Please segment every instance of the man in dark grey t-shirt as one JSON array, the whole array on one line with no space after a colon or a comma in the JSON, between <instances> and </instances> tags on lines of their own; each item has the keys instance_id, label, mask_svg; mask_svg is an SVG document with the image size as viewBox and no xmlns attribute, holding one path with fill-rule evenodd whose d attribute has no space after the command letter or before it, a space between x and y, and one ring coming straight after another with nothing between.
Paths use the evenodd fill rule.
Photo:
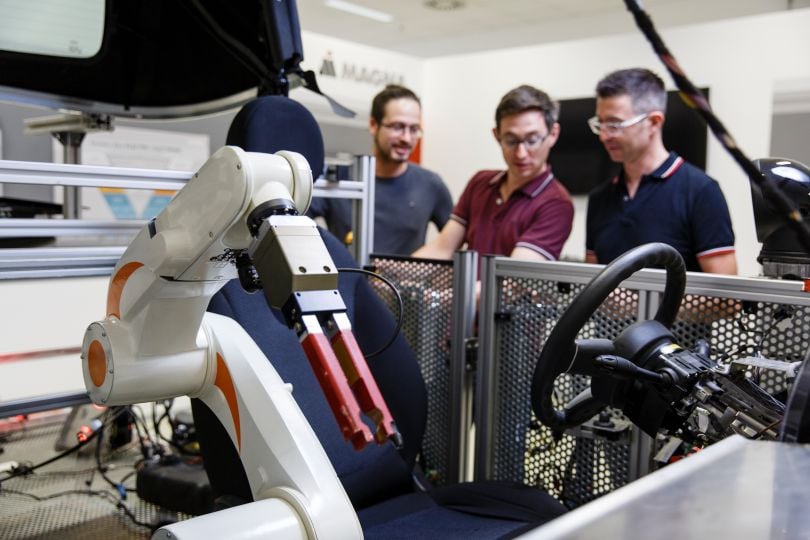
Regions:
<instances>
[{"instance_id":1,"label":"man in dark grey t-shirt","mask_svg":"<svg viewBox=\"0 0 810 540\"><path fill-rule=\"evenodd\" d=\"M373 99L369 127L373 140L373 153L376 164L374 239L373 252L379 254L408 255L425 243L428 223L434 223L439 230L445 225L453 206L450 192L437 174L408 161L422 135L421 122L421 107L419 99L410 89L396 85L389 85ZM324 217L330 231L347 244L353 243L351 201L343 199L325 199L315 198L308 213L312 217Z\"/></svg>"}]
</instances>

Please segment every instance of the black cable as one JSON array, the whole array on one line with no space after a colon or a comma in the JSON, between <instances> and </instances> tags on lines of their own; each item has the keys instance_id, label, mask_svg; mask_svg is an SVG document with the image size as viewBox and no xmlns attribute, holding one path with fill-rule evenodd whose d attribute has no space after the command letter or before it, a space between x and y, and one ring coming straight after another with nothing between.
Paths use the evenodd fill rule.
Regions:
<instances>
[{"instance_id":1,"label":"black cable","mask_svg":"<svg viewBox=\"0 0 810 540\"><path fill-rule=\"evenodd\" d=\"M100 427L94 431L84 440L55 456L35 465L22 467L0 480L0 492L11 493L29 497L37 501L42 501L72 494L81 494L99 496L111 501L117 508L121 509L134 524L152 529L155 525L139 521L135 515L123 502L126 497L126 492L135 490L124 487L123 480L117 483L108 477L101 462L100 451L104 430L122 414L127 411L130 407L121 407L112 414L109 409L94 419L100 419L107 416ZM40 496L2 487L2 483L13 478L29 474L38 469L65 457L77 451L94 440L98 441L95 452L96 468L89 471L93 472L98 471L104 480L114 488L119 497L115 498L111 492L100 490L69 490L46 496ZM133 473L129 473L124 479L130 477ZM69 474L65 470L62 474Z\"/></svg>"},{"instance_id":2,"label":"black cable","mask_svg":"<svg viewBox=\"0 0 810 540\"><path fill-rule=\"evenodd\" d=\"M738 325L745 334L745 338L750 340L749 334L754 333L759 334L755 343L749 343L739 346L731 352L723 353L718 360L718 363L725 363L725 361L747 350L751 350L753 355L761 353L764 342L772 333L779 323L793 315L793 314L781 317L777 315L767 328L761 332L757 332L747 327L740 318L735 319Z\"/></svg>"},{"instance_id":3,"label":"black cable","mask_svg":"<svg viewBox=\"0 0 810 540\"><path fill-rule=\"evenodd\" d=\"M4 477L0 479L0 484L12 478L28 474L38 469L65 457L77 451L90 442L95 439L101 430L100 428L89 434L85 440L44 461L32 466L20 467ZM122 408L113 415L107 422L111 422L126 409ZM99 419L105 414L102 414L94 419Z\"/></svg>"},{"instance_id":4,"label":"black cable","mask_svg":"<svg viewBox=\"0 0 810 540\"><path fill-rule=\"evenodd\" d=\"M198 451L191 450L180 444L172 438L168 438L162 434L159 427L161 422L165 419L167 419L174 435L176 428L176 426L170 414L170 408L173 403L173 399L169 400L164 400L162 404L165 410L165 412L158 418L156 414L156 407L157 403L153 403L153 426L157 437L165 442L182 454L189 456L197 457L202 454Z\"/></svg>"},{"instance_id":5,"label":"black cable","mask_svg":"<svg viewBox=\"0 0 810 540\"><path fill-rule=\"evenodd\" d=\"M135 490L125 487L122 481L116 482L106 475L107 467L101 462L101 449L103 442L103 432L105 428L103 425L99 430L95 452L96 469L99 473L103 480L105 480L111 487L115 489L121 499L126 499L126 492L134 492Z\"/></svg>"},{"instance_id":6,"label":"black cable","mask_svg":"<svg viewBox=\"0 0 810 540\"><path fill-rule=\"evenodd\" d=\"M634 17L636 24L648 41L674 80L685 103L700 114L721 144L748 176L749 180L761 189L764 197L781 216L786 220L796 233L806 250L810 253L810 228L803 220L800 212L796 206L776 185L773 180L763 174L741 150L734 139L714 113L705 97L688 78L657 32L650 17L643 9L638 0L624 0L625 4Z\"/></svg>"},{"instance_id":7,"label":"black cable","mask_svg":"<svg viewBox=\"0 0 810 540\"><path fill-rule=\"evenodd\" d=\"M96 431L89 435L87 439L47 460L33 466L19 467L11 472L11 473L0 479L0 484L10 479L30 473L37 469L63 458L77 451L95 438L98 431Z\"/></svg>"},{"instance_id":8,"label":"black cable","mask_svg":"<svg viewBox=\"0 0 810 540\"><path fill-rule=\"evenodd\" d=\"M107 491L101 490L68 490L45 496L40 496L17 490L4 488L0 493L7 493L27 497L39 502L70 495L83 495L96 496L107 500L123 511L134 524L152 529L155 525L139 521L133 512L120 500Z\"/></svg>"},{"instance_id":9,"label":"black cable","mask_svg":"<svg viewBox=\"0 0 810 540\"><path fill-rule=\"evenodd\" d=\"M363 274L377 278L387 285L392 291L397 301L398 309L398 315L396 325L391 337L381 348L364 356L369 359L379 355L391 346L400 332L403 320L404 308L402 297L395 285L391 281L380 274L368 270L357 268L337 268L338 272L346 272Z\"/></svg>"},{"instance_id":10,"label":"black cable","mask_svg":"<svg viewBox=\"0 0 810 540\"><path fill-rule=\"evenodd\" d=\"M159 402L152 402L152 420L153 430L158 440L162 440L166 441L166 439L162 434L160 430L160 424L164 418L168 416L171 405L172 400L168 400L161 403L164 407L164 413L158 417L157 411L157 407Z\"/></svg>"},{"instance_id":11,"label":"black cable","mask_svg":"<svg viewBox=\"0 0 810 540\"><path fill-rule=\"evenodd\" d=\"M120 484L124 484L128 479L137 474L137 470L139 463L143 463L141 459L140 461L136 462L135 467L136 468L125 475L120 479ZM127 491L137 491L130 488L127 488Z\"/></svg>"},{"instance_id":12,"label":"black cable","mask_svg":"<svg viewBox=\"0 0 810 540\"><path fill-rule=\"evenodd\" d=\"M153 404L153 428L157 437L167 443L172 444L172 441L161 433L160 426L164 419L167 419L172 430L174 430L174 426L170 414L170 408L173 404L173 400L167 400L160 404L164 406L164 413L157 417L157 402Z\"/></svg>"},{"instance_id":13,"label":"black cable","mask_svg":"<svg viewBox=\"0 0 810 540\"><path fill-rule=\"evenodd\" d=\"M152 454L146 444L144 439L148 440L151 446L151 450L157 453L160 453L159 445L154 441L152 439L149 433L144 419L140 418L136 413L133 406L131 413L134 420L133 424L134 424L142 457L146 459L150 458ZM143 424L144 434L141 433L141 425L139 421Z\"/></svg>"}]
</instances>

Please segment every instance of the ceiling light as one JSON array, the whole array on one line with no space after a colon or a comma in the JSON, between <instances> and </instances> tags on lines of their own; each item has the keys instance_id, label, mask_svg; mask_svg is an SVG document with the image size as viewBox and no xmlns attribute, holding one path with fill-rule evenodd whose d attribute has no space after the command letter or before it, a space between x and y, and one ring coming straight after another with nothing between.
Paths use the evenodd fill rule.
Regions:
<instances>
[{"instance_id":1,"label":"ceiling light","mask_svg":"<svg viewBox=\"0 0 810 540\"><path fill-rule=\"evenodd\" d=\"M328 7L346 12L378 21L386 23L392 22L394 18L391 14L362 6L342 0L325 0L324 5Z\"/></svg>"}]
</instances>

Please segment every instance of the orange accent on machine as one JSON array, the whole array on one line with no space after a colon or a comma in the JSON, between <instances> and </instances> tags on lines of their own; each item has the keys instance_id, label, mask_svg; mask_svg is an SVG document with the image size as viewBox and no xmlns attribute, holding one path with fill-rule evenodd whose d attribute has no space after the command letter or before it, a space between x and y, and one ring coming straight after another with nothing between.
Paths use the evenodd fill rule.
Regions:
<instances>
[{"instance_id":1,"label":"orange accent on machine","mask_svg":"<svg viewBox=\"0 0 810 540\"><path fill-rule=\"evenodd\" d=\"M111 280L108 290L107 305L107 315L114 316L120 319L120 301L124 286L133 273L143 266L143 263L137 262L130 262L119 268Z\"/></svg>"},{"instance_id":2,"label":"orange accent on machine","mask_svg":"<svg viewBox=\"0 0 810 540\"><path fill-rule=\"evenodd\" d=\"M219 352L217 354L217 370L214 385L221 390L225 398L231 413L236 432L238 450L241 451L241 431L239 407L234 384L226 363Z\"/></svg>"},{"instance_id":3,"label":"orange accent on machine","mask_svg":"<svg viewBox=\"0 0 810 540\"><path fill-rule=\"evenodd\" d=\"M97 340L93 340L89 347L87 359L88 369L92 383L99 388L103 385L106 378L107 370L107 361L105 352L101 343Z\"/></svg>"}]
</instances>

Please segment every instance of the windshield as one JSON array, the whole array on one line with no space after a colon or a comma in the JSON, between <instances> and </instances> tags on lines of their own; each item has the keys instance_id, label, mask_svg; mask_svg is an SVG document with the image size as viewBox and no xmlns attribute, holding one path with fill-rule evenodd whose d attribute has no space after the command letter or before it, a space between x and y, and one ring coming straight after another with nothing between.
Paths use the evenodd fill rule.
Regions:
<instances>
[{"instance_id":1,"label":"windshield","mask_svg":"<svg viewBox=\"0 0 810 540\"><path fill-rule=\"evenodd\" d=\"M0 0L0 49L6 51L69 58L91 58L99 52L103 37L105 13L105 0L38 0L34 2L27 0Z\"/></svg>"}]
</instances>

